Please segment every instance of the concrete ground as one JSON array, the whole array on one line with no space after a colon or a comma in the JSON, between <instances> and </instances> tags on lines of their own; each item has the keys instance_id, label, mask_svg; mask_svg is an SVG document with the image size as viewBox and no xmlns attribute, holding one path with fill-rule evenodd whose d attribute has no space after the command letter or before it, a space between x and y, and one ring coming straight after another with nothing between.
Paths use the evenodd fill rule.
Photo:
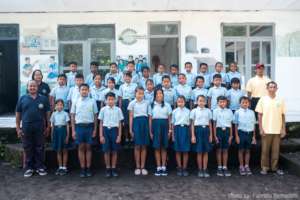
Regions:
<instances>
[{"instance_id":1,"label":"concrete ground","mask_svg":"<svg viewBox=\"0 0 300 200\"><path fill-rule=\"evenodd\" d=\"M220 199L300 199L300 178L294 175L288 174L281 177L273 174L265 176L259 175L259 170L254 170L254 175L249 177L242 177L238 175L237 169L232 170L233 176L228 178L220 177L216 177L215 171L211 171L212 177L208 179L201 179L196 176L196 172L194 172L188 177L177 177L175 171L171 171L169 177L156 177L151 174L145 177L137 177L133 175L133 170L127 169L120 170L120 177L108 179L104 177L104 170L95 171L94 177L88 178L79 178L78 171L71 171L68 175L63 177L55 176L53 170L49 171L49 175L42 177L36 175L30 178L23 178L23 170L13 168L6 163L0 162L0 200L7 200L75 200L79 199L83 200L88 199L94 200L103 199L107 200L114 199L121 200L134 199L141 200L156 199L170 200L183 199L188 200L207 199L205 200Z\"/></svg>"}]
</instances>

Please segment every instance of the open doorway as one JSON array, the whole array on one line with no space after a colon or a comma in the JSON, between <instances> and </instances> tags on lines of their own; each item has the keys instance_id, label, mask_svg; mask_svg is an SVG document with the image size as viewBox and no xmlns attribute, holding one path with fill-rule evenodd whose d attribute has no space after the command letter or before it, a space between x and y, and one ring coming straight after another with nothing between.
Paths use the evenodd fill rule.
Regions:
<instances>
[{"instance_id":1,"label":"open doorway","mask_svg":"<svg viewBox=\"0 0 300 200\"><path fill-rule=\"evenodd\" d=\"M18 79L19 81L18 72L18 40L1 40L0 38L0 114L6 114L13 113L15 110L16 103L18 98Z\"/></svg>"}]
</instances>

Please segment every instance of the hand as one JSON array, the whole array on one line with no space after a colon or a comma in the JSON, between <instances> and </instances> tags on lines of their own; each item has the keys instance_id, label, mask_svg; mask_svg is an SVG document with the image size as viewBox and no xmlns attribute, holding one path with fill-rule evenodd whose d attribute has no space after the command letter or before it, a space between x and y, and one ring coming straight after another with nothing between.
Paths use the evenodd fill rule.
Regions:
<instances>
[{"instance_id":1,"label":"hand","mask_svg":"<svg viewBox=\"0 0 300 200\"><path fill-rule=\"evenodd\" d=\"M16 130L17 134L17 137L20 138L22 137L24 133L23 133L22 129L18 129Z\"/></svg>"},{"instance_id":2,"label":"hand","mask_svg":"<svg viewBox=\"0 0 300 200\"><path fill-rule=\"evenodd\" d=\"M116 140L116 142L118 145L121 141L121 137L119 135Z\"/></svg>"},{"instance_id":3,"label":"hand","mask_svg":"<svg viewBox=\"0 0 300 200\"><path fill-rule=\"evenodd\" d=\"M252 139L252 144L256 145L254 144L258 143L256 142L256 138L254 136Z\"/></svg>"},{"instance_id":4,"label":"hand","mask_svg":"<svg viewBox=\"0 0 300 200\"><path fill-rule=\"evenodd\" d=\"M131 129L130 134L131 138L134 138L134 134L132 130Z\"/></svg>"},{"instance_id":5,"label":"hand","mask_svg":"<svg viewBox=\"0 0 300 200\"><path fill-rule=\"evenodd\" d=\"M169 130L168 133L168 138L170 139L172 135L172 130Z\"/></svg>"},{"instance_id":6,"label":"hand","mask_svg":"<svg viewBox=\"0 0 300 200\"><path fill-rule=\"evenodd\" d=\"M153 140L153 135L150 131L150 139Z\"/></svg>"},{"instance_id":7,"label":"hand","mask_svg":"<svg viewBox=\"0 0 300 200\"><path fill-rule=\"evenodd\" d=\"M232 141L232 136L229 136L228 142L230 146Z\"/></svg>"},{"instance_id":8,"label":"hand","mask_svg":"<svg viewBox=\"0 0 300 200\"><path fill-rule=\"evenodd\" d=\"M266 135L263 129L260 130L260 135L263 137Z\"/></svg>"},{"instance_id":9,"label":"hand","mask_svg":"<svg viewBox=\"0 0 300 200\"><path fill-rule=\"evenodd\" d=\"M92 137L93 138L97 137L96 136L97 131L95 130L93 130Z\"/></svg>"},{"instance_id":10,"label":"hand","mask_svg":"<svg viewBox=\"0 0 300 200\"><path fill-rule=\"evenodd\" d=\"M192 144L195 144L196 142L196 137L192 136L191 141Z\"/></svg>"},{"instance_id":11,"label":"hand","mask_svg":"<svg viewBox=\"0 0 300 200\"><path fill-rule=\"evenodd\" d=\"M236 138L236 143L239 144L240 144L240 140L239 136L236 136L235 140Z\"/></svg>"},{"instance_id":12,"label":"hand","mask_svg":"<svg viewBox=\"0 0 300 200\"><path fill-rule=\"evenodd\" d=\"M209 137L209 142L212 143L213 138L211 134Z\"/></svg>"},{"instance_id":13,"label":"hand","mask_svg":"<svg viewBox=\"0 0 300 200\"><path fill-rule=\"evenodd\" d=\"M218 145L219 141L217 137L214 137L216 143L217 143Z\"/></svg>"},{"instance_id":14,"label":"hand","mask_svg":"<svg viewBox=\"0 0 300 200\"><path fill-rule=\"evenodd\" d=\"M50 128L51 127L47 126L44 131L44 135L47 137L48 137L50 132Z\"/></svg>"},{"instance_id":15,"label":"hand","mask_svg":"<svg viewBox=\"0 0 300 200\"><path fill-rule=\"evenodd\" d=\"M68 136L65 140L65 144L68 144L69 143L69 139Z\"/></svg>"},{"instance_id":16,"label":"hand","mask_svg":"<svg viewBox=\"0 0 300 200\"><path fill-rule=\"evenodd\" d=\"M76 140L76 132L74 131L73 130L72 135L73 140Z\"/></svg>"},{"instance_id":17,"label":"hand","mask_svg":"<svg viewBox=\"0 0 300 200\"><path fill-rule=\"evenodd\" d=\"M283 129L281 131L280 137L283 138L286 136L286 131L287 130Z\"/></svg>"},{"instance_id":18,"label":"hand","mask_svg":"<svg viewBox=\"0 0 300 200\"><path fill-rule=\"evenodd\" d=\"M105 144L105 140L104 136L100 136L100 142L101 144Z\"/></svg>"}]
</instances>

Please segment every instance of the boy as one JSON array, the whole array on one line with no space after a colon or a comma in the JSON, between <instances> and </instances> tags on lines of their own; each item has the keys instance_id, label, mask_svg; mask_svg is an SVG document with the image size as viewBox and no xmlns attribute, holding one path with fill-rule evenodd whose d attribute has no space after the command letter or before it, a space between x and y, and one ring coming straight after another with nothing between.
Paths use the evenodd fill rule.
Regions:
<instances>
[{"instance_id":1,"label":"boy","mask_svg":"<svg viewBox=\"0 0 300 200\"><path fill-rule=\"evenodd\" d=\"M207 90L211 85L210 78L210 74L208 72L208 65L205 63L200 63L199 67L199 71L198 76L202 76L204 79L204 86Z\"/></svg>"},{"instance_id":2,"label":"boy","mask_svg":"<svg viewBox=\"0 0 300 200\"><path fill-rule=\"evenodd\" d=\"M173 109L174 107L174 105L176 100L175 98L176 94L175 89L171 87L171 81L169 76L168 75L164 75L162 78L162 87L164 94L164 101L170 104Z\"/></svg>"},{"instance_id":3,"label":"boy","mask_svg":"<svg viewBox=\"0 0 300 200\"><path fill-rule=\"evenodd\" d=\"M98 66L99 66L98 62L97 62L94 61L90 63L90 71L91 73L87 75L87 76L85 80L87 84L91 87L95 84L94 83L93 79L96 74L97 74L98 70Z\"/></svg>"},{"instance_id":4,"label":"boy","mask_svg":"<svg viewBox=\"0 0 300 200\"><path fill-rule=\"evenodd\" d=\"M74 86L75 86L75 77L77 73L77 62L70 62L69 66L70 70L67 74L66 72L67 80L67 86L70 88Z\"/></svg>"},{"instance_id":5,"label":"boy","mask_svg":"<svg viewBox=\"0 0 300 200\"><path fill-rule=\"evenodd\" d=\"M233 123L236 125L235 132L235 137L236 143L238 146L239 151L238 152L239 163L240 165L239 169L240 175L251 175L252 173L249 166L251 144L256 144L255 131L255 125L256 121L254 111L250 110L249 107L250 103L250 99L244 96L240 98L240 107L234 114L234 119Z\"/></svg>"},{"instance_id":6,"label":"boy","mask_svg":"<svg viewBox=\"0 0 300 200\"><path fill-rule=\"evenodd\" d=\"M173 63L170 67L170 75L171 83L173 88L178 85L178 65L174 64Z\"/></svg>"},{"instance_id":7,"label":"boy","mask_svg":"<svg viewBox=\"0 0 300 200\"><path fill-rule=\"evenodd\" d=\"M177 99L177 97L181 95L185 97L186 101L186 106L187 108L191 108L190 102L191 98L192 90L191 86L189 86L186 82L186 75L182 73L181 72L178 76L178 80L179 84L173 89L175 89L175 93L176 95L175 99Z\"/></svg>"},{"instance_id":8,"label":"boy","mask_svg":"<svg viewBox=\"0 0 300 200\"><path fill-rule=\"evenodd\" d=\"M103 145L102 148L104 152L104 157L106 168L106 178L111 176L116 177L119 175L116 170L117 158L117 152L120 147L121 138L122 134L122 129L121 122L124 118L122 112L120 108L115 106L115 99L116 97L114 93L110 92L105 95L107 105L102 108L99 114L98 118L100 121L99 131L100 137L100 143Z\"/></svg>"},{"instance_id":9,"label":"boy","mask_svg":"<svg viewBox=\"0 0 300 200\"><path fill-rule=\"evenodd\" d=\"M210 76L210 83L214 82L213 81L213 79L214 75L218 74L221 75L221 82L223 87L226 87L227 82L228 84L227 76L225 72L222 71L224 70L223 63L221 62L216 62L215 66L215 70Z\"/></svg>"},{"instance_id":10,"label":"boy","mask_svg":"<svg viewBox=\"0 0 300 200\"><path fill-rule=\"evenodd\" d=\"M241 83L241 76L240 72L236 71L238 70L237 63L235 62L231 62L229 65L229 70L226 75L227 75L228 84L229 83L231 83L231 80L234 78L238 78L240 81Z\"/></svg>"},{"instance_id":11,"label":"boy","mask_svg":"<svg viewBox=\"0 0 300 200\"><path fill-rule=\"evenodd\" d=\"M166 76L165 69L165 65L163 64L159 64L157 70L157 74L156 72L153 76L154 86L156 86L161 85L162 81L162 78L165 74Z\"/></svg>"},{"instance_id":12,"label":"boy","mask_svg":"<svg viewBox=\"0 0 300 200\"><path fill-rule=\"evenodd\" d=\"M146 90L146 82L149 78L150 80L150 68L146 66L144 67L142 67L141 72L142 72L142 76L139 81L139 84L138 85L142 87Z\"/></svg>"},{"instance_id":13,"label":"boy","mask_svg":"<svg viewBox=\"0 0 300 200\"><path fill-rule=\"evenodd\" d=\"M204 86L204 77L200 76L197 76L195 80L196 86L195 84L195 88L192 91L191 99L193 103L193 108L195 104L196 106L197 104L197 97L198 99L199 95L203 95L206 99L208 91Z\"/></svg>"},{"instance_id":14,"label":"boy","mask_svg":"<svg viewBox=\"0 0 300 200\"><path fill-rule=\"evenodd\" d=\"M194 88L195 83L195 79L196 75L192 72L192 69L193 67L191 62L186 62L184 66L185 66L185 72L187 83L190 87Z\"/></svg>"},{"instance_id":15,"label":"boy","mask_svg":"<svg viewBox=\"0 0 300 200\"><path fill-rule=\"evenodd\" d=\"M117 90L118 89L121 83L122 76L121 73L119 73L118 67L116 63L115 64L114 62L110 64L110 72L105 75L105 85L106 87L108 83L107 83L109 78L111 77L114 78L115 82L115 86Z\"/></svg>"},{"instance_id":16,"label":"boy","mask_svg":"<svg viewBox=\"0 0 300 200\"><path fill-rule=\"evenodd\" d=\"M135 69L135 65L134 61L129 61L127 64L127 72L131 72L132 79L131 77L131 82L137 84L139 83L139 78L140 78L138 73L136 73ZM122 80L123 84L125 82L124 77L124 75L125 71L123 74Z\"/></svg>"},{"instance_id":17,"label":"boy","mask_svg":"<svg viewBox=\"0 0 300 200\"><path fill-rule=\"evenodd\" d=\"M146 89L144 93L144 97L146 101L147 100L150 104L154 101L154 84L152 79L148 79L146 82Z\"/></svg>"},{"instance_id":18,"label":"boy","mask_svg":"<svg viewBox=\"0 0 300 200\"><path fill-rule=\"evenodd\" d=\"M227 100L225 96L219 96L217 99L218 103L218 107L217 108L213 110L213 120L214 136L217 146L216 155L218 167L217 170L217 176L224 176L228 177L232 175L231 174L228 170L227 166L228 156L228 149L231 143L232 137L232 126L233 114L231 110L227 108L226 109L227 104Z\"/></svg>"},{"instance_id":19,"label":"boy","mask_svg":"<svg viewBox=\"0 0 300 200\"><path fill-rule=\"evenodd\" d=\"M67 111L69 110L68 105L67 97L68 97L69 92L69 88L66 84L67 78L65 74L59 74L57 80L57 86L56 86L51 90L50 95L50 101L51 109L53 112L55 105L55 101L58 99L62 99L64 102L64 110Z\"/></svg>"},{"instance_id":20,"label":"boy","mask_svg":"<svg viewBox=\"0 0 300 200\"><path fill-rule=\"evenodd\" d=\"M240 89L240 79L236 78L232 78L231 81L231 89L228 90L226 94L226 96L229 102L229 107L233 112L233 113L240 108L240 99L241 97L246 95L245 92Z\"/></svg>"},{"instance_id":21,"label":"boy","mask_svg":"<svg viewBox=\"0 0 300 200\"><path fill-rule=\"evenodd\" d=\"M76 86L75 84L74 86L70 88L69 93L67 98L69 109L70 110L72 106L73 101L74 102L80 97L79 86L84 83L84 78L82 74L76 74L75 79Z\"/></svg>"},{"instance_id":22,"label":"boy","mask_svg":"<svg viewBox=\"0 0 300 200\"><path fill-rule=\"evenodd\" d=\"M71 112L70 110L71 115L72 135L73 138L79 146L78 149L78 154L81 170L80 177L88 177L92 176L91 169L90 171L92 154L91 146L93 142L92 138L96 138L97 122L97 115L98 111L97 106L95 100L89 97L89 85L84 83L79 86L80 97L76 101L72 103Z\"/></svg>"},{"instance_id":23,"label":"boy","mask_svg":"<svg viewBox=\"0 0 300 200\"><path fill-rule=\"evenodd\" d=\"M222 78L220 74L215 74L213 77L213 87L211 87L208 91L207 95L208 99L208 107L212 110L216 109L218 104L217 99L220 96L225 96L227 91L226 88L222 87L221 84Z\"/></svg>"}]
</instances>

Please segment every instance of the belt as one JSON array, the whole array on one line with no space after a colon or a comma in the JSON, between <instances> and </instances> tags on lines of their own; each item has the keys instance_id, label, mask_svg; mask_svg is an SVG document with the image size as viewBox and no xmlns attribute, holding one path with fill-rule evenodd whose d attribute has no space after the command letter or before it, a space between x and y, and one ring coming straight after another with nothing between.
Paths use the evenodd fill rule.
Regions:
<instances>
[{"instance_id":1,"label":"belt","mask_svg":"<svg viewBox=\"0 0 300 200\"><path fill-rule=\"evenodd\" d=\"M222 131L226 131L227 128L230 128L228 127L217 127L217 129L221 129Z\"/></svg>"},{"instance_id":2,"label":"belt","mask_svg":"<svg viewBox=\"0 0 300 200\"><path fill-rule=\"evenodd\" d=\"M104 128L110 129L114 128L118 128L119 127L114 127L104 126Z\"/></svg>"},{"instance_id":3,"label":"belt","mask_svg":"<svg viewBox=\"0 0 300 200\"><path fill-rule=\"evenodd\" d=\"M188 125L184 124L180 124L178 125L174 125L177 126L184 127L188 127Z\"/></svg>"},{"instance_id":4,"label":"belt","mask_svg":"<svg viewBox=\"0 0 300 200\"><path fill-rule=\"evenodd\" d=\"M194 127L199 127L206 128L209 126L207 125L198 125Z\"/></svg>"},{"instance_id":5,"label":"belt","mask_svg":"<svg viewBox=\"0 0 300 200\"><path fill-rule=\"evenodd\" d=\"M75 125L81 127L86 127L93 126L93 123L79 123Z\"/></svg>"},{"instance_id":6,"label":"belt","mask_svg":"<svg viewBox=\"0 0 300 200\"><path fill-rule=\"evenodd\" d=\"M67 126L65 125L55 125L54 128L65 128Z\"/></svg>"}]
</instances>

